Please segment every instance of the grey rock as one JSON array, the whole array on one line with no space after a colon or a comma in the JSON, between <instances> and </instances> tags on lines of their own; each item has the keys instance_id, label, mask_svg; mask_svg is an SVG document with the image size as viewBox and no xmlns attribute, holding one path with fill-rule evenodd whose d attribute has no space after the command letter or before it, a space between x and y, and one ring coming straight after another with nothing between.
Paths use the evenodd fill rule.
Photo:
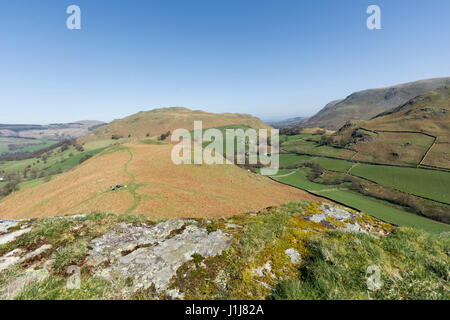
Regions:
<instances>
[{"instance_id":1,"label":"grey rock","mask_svg":"<svg viewBox=\"0 0 450 320\"><path fill-rule=\"evenodd\" d=\"M8 268L14 264L20 262L21 256L20 258L21 254L25 251L22 249L16 249L7 253L1 257L0 258L0 271L2 271Z\"/></svg>"},{"instance_id":2,"label":"grey rock","mask_svg":"<svg viewBox=\"0 0 450 320\"><path fill-rule=\"evenodd\" d=\"M1 257L0 258L0 271L4 270L8 268L14 264L23 262L33 258L43 253L48 250L53 246L46 244L31 252L24 254L25 253L23 249L15 249Z\"/></svg>"},{"instance_id":3,"label":"grey rock","mask_svg":"<svg viewBox=\"0 0 450 320\"><path fill-rule=\"evenodd\" d=\"M166 238L170 233L169 229L175 230L185 223L181 220L173 220L155 226L152 230L157 231L152 234L153 239L147 238L146 242L155 244L152 246L142 247L138 248L130 253L116 258L110 266L103 269L98 270L95 275L109 280L122 279L131 279L133 283L129 290L131 292L135 292L141 289L147 289L153 286L158 294L162 292L168 287L171 279L176 275L178 268L191 259L193 254L198 254L204 257L209 257L218 255L229 248L233 237L219 230L208 234L207 230L194 225L187 225L182 233L176 235L168 239ZM148 237L148 234L144 234L143 237ZM135 239L134 242L139 242L139 239Z\"/></svg>"},{"instance_id":4,"label":"grey rock","mask_svg":"<svg viewBox=\"0 0 450 320\"><path fill-rule=\"evenodd\" d=\"M345 210L345 208L340 208L323 202L319 208L322 212L318 214L311 215L306 219L319 223L329 224L327 220L328 217L332 217L338 221L344 222L345 227L338 227L337 229L348 232L363 233L367 233L367 231L359 224L355 218L359 215L358 214L350 211ZM350 219L351 223L347 221Z\"/></svg>"},{"instance_id":5,"label":"grey rock","mask_svg":"<svg viewBox=\"0 0 450 320\"><path fill-rule=\"evenodd\" d=\"M270 277L274 277L273 272L272 274L272 269L270 261L269 261L264 264L264 265L253 269L252 272L255 275L259 277L264 277L265 275L269 275Z\"/></svg>"},{"instance_id":6,"label":"grey rock","mask_svg":"<svg viewBox=\"0 0 450 320\"><path fill-rule=\"evenodd\" d=\"M0 220L0 234L6 233L7 232L9 228L17 226L19 223L19 221L15 220Z\"/></svg>"},{"instance_id":7,"label":"grey rock","mask_svg":"<svg viewBox=\"0 0 450 320\"><path fill-rule=\"evenodd\" d=\"M31 252L26 254L22 259L24 261L31 259L43 253L52 248L53 247L49 244L44 244L46 245L43 245L37 249Z\"/></svg>"},{"instance_id":8,"label":"grey rock","mask_svg":"<svg viewBox=\"0 0 450 320\"><path fill-rule=\"evenodd\" d=\"M228 229L235 229L239 230L243 228L241 225L234 224L232 223L228 223L224 226Z\"/></svg>"},{"instance_id":9,"label":"grey rock","mask_svg":"<svg viewBox=\"0 0 450 320\"><path fill-rule=\"evenodd\" d=\"M25 229L17 230L17 231L0 235L0 245L6 244L11 242L15 240L22 235L31 231L31 228L27 228Z\"/></svg>"},{"instance_id":10,"label":"grey rock","mask_svg":"<svg viewBox=\"0 0 450 320\"><path fill-rule=\"evenodd\" d=\"M300 253L298 253L298 251L293 248L288 248L290 249L285 250L285 253L290 257L291 261L293 264L297 264L301 262L302 261Z\"/></svg>"},{"instance_id":11,"label":"grey rock","mask_svg":"<svg viewBox=\"0 0 450 320\"><path fill-rule=\"evenodd\" d=\"M27 269L24 273L10 282L3 290L0 294L0 297L4 299L14 299L20 292L22 290L29 285L34 284L32 283L40 282L44 280L49 276L49 272L44 269L33 270L35 269Z\"/></svg>"},{"instance_id":12,"label":"grey rock","mask_svg":"<svg viewBox=\"0 0 450 320\"><path fill-rule=\"evenodd\" d=\"M92 249L89 254L86 264L92 267L96 267L107 261L111 262L121 257L125 253L133 251L140 247L154 245L163 240L172 233L171 232L181 228L186 223L182 220L169 220L153 226L134 226L127 224L121 224L120 228L101 237L93 240L91 244Z\"/></svg>"}]
</instances>

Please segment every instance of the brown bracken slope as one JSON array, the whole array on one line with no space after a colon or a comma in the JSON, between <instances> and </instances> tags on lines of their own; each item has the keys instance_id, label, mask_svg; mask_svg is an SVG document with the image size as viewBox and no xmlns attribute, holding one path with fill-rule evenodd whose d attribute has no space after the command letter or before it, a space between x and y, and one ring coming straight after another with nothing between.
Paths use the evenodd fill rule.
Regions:
<instances>
[{"instance_id":1,"label":"brown bracken slope","mask_svg":"<svg viewBox=\"0 0 450 320\"><path fill-rule=\"evenodd\" d=\"M39 186L14 193L0 202L0 218L25 218L98 212L123 214L128 213L142 214L153 217L217 217L258 210L295 200L320 200L300 190L279 184L267 178L247 171L232 165L174 165L171 160L172 145L152 145L135 143L110 148L80 165L73 170L62 175L49 182ZM109 187L116 184L127 186L120 191L110 191Z\"/></svg>"}]
</instances>

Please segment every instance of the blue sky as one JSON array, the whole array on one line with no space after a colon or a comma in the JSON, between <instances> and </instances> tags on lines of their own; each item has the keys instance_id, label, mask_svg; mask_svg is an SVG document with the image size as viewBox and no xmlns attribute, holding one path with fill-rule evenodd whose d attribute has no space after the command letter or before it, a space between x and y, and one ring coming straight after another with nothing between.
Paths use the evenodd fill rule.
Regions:
<instances>
[{"instance_id":1,"label":"blue sky","mask_svg":"<svg viewBox=\"0 0 450 320\"><path fill-rule=\"evenodd\" d=\"M433 77L450 76L450 0L421 1L417 0L347 0L294 1L232 0L162 0L158 1L140 0L117 1L91 0L0 0L0 123L46 123L93 119L108 121L143 110L169 106L182 106L214 112L237 112L250 113L265 119L312 115L331 100L342 98L355 91ZM367 30L366 25L366 9L371 3L381 6L382 30ZM72 4L80 5L82 13L82 30L66 29L66 8Z\"/></svg>"}]
</instances>

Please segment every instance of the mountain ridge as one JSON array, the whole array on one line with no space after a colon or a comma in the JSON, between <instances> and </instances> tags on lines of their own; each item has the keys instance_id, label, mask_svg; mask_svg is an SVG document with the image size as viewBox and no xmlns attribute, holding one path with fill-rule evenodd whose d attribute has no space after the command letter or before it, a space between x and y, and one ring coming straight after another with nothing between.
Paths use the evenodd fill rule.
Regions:
<instances>
[{"instance_id":1,"label":"mountain ridge","mask_svg":"<svg viewBox=\"0 0 450 320\"><path fill-rule=\"evenodd\" d=\"M381 113L398 106L417 96L446 85L450 85L450 77L445 77L441 78L434 78L399 84L382 88L368 89L355 92L340 100L334 100L329 103L315 115L303 123L302 126L307 127L317 127L336 130L343 126L348 120L368 120Z\"/></svg>"}]
</instances>

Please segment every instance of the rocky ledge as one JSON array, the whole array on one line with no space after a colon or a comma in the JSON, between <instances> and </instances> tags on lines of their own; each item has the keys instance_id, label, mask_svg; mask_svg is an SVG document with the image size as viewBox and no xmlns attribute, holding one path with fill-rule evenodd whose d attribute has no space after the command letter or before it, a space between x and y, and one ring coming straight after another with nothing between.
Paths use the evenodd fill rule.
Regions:
<instances>
[{"instance_id":1,"label":"rocky ledge","mask_svg":"<svg viewBox=\"0 0 450 320\"><path fill-rule=\"evenodd\" d=\"M284 207L267 209L260 212L244 214L230 218L211 220L177 219L162 221L155 221L142 216L101 215L97 214L29 220L0 220L0 296L4 299L27 298L27 292L45 282L57 281L60 291L70 298L73 290L66 288L66 283L74 274L73 270L79 270L80 284L90 287L92 283L100 283L104 288L101 294L95 291L93 298L116 298L123 299L140 297L145 293L145 298L176 299L191 298L196 295L195 281L203 281L198 287L205 287L217 293L207 298L214 298L223 291L229 290L236 276L250 282L257 298L266 296L285 275L294 274L307 255L304 246L305 242L316 234L328 230L340 230L344 232L381 236L390 232L394 228L383 222L352 210L323 203L310 204L301 202ZM277 227L286 230L278 235ZM290 238L283 239L288 231Z\"/></svg>"}]
</instances>

